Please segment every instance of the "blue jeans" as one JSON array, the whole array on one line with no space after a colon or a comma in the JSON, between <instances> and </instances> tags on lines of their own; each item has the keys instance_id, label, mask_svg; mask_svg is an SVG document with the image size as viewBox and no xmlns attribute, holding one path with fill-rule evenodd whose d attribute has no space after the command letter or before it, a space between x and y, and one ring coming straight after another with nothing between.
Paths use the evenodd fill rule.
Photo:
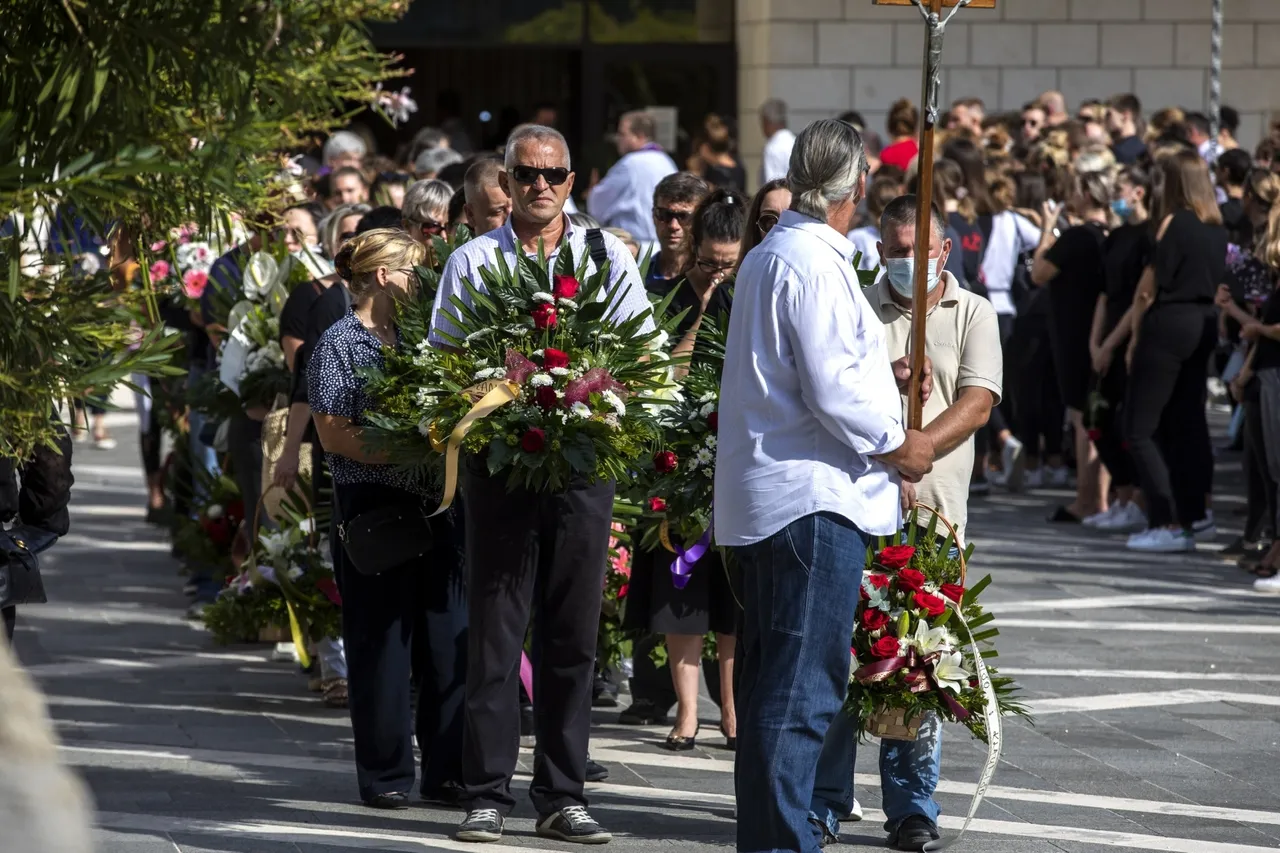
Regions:
<instances>
[{"instance_id":1,"label":"blue jeans","mask_svg":"<svg viewBox=\"0 0 1280 853\"><path fill-rule=\"evenodd\" d=\"M807 820L818 761L828 727L838 714L846 695L850 663L849 643L868 540L851 522L829 512L802 517L767 539L735 551L742 564L745 599L738 700L738 746L735 781L738 808L737 850L752 853L783 851L818 853L820 832Z\"/></svg>"},{"instance_id":2,"label":"blue jeans","mask_svg":"<svg viewBox=\"0 0 1280 853\"><path fill-rule=\"evenodd\" d=\"M882 808L886 816L885 828L892 843L899 827L908 816L922 815L936 825L940 809L933 796L939 780L942 736L941 720L934 714L927 714L915 741L881 739L880 762ZM840 820L852 810L854 795L854 769L859 733L852 719L842 712L828 730L817 768L810 818L821 821L833 836L839 837Z\"/></svg>"}]
</instances>

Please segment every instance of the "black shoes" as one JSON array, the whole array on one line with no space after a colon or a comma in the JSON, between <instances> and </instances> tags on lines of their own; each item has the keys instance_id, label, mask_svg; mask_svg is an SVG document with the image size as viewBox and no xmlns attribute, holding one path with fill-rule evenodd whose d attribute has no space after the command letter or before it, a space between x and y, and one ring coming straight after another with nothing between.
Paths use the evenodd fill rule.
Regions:
<instances>
[{"instance_id":1,"label":"black shoes","mask_svg":"<svg viewBox=\"0 0 1280 853\"><path fill-rule=\"evenodd\" d=\"M585 780L588 782L600 782L609 778L610 772L607 767L594 761L588 756L586 764L586 769Z\"/></svg>"},{"instance_id":2,"label":"black shoes","mask_svg":"<svg viewBox=\"0 0 1280 853\"><path fill-rule=\"evenodd\" d=\"M408 798L406 794L401 792L391 792L377 795L371 798L364 800L364 804L368 807L383 810L402 810L408 808Z\"/></svg>"},{"instance_id":3,"label":"black shoes","mask_svg":"<svg viewBox=\"0 0 1280 853\"><path fill-rule=\"evenodd\" d=\"M730 736L727 732L723 724L722 723L720 730L726 741L726 749L736 752L736 736Z\"/></svg>"},{"instance_id":4,"label":"black shoes","mask_svg":"<svg viewBox=\"0 0 1280 853\"><path fill-rule=\"evenodd\" d=\"M668 716L666 711L661 709L651 701L638 699L620 713L618 719L618 723L624 725L662 725L668 723Z\"/></svg>"},{"instance_id":5,"label":"black shoes","mask_svg":"<svg viewBox=\"0 0 1280 853\"><path fill-rule=\"evenodd\" d=\"M818 846L824 848L839 841L838 837L833 834L823 821L811 816L808 820L815 828L819 833Z\"/></svg>"},{"instance_id":6,"label":"black shoes","mask_svg":"<svg viewBox=\"0 0 1280 853\"><path fill-rule=\"evenodd\" d=\"M568 806L539 820L535 829L539 836L554 838L569 842L588 844L603 844L612 840L612 836L597 823L582 806Z\"/></svg>"},{"instance_id":7,"label":"black shoes","mask_svg":"<svg viewBox=\"0 0 1280 853\"><path fill-rule=\"evenodd\" d=\"M681 736L673 734L669 734L665 740L659 746L670 751L690 751L694 749L696 745L696 738L701 725L696 728L693 736Z\"/></svg>"},{"instance_id":8,"label":"black shoes","mask_svg":"<svg viewBox=\"0 0 1280 853\"><path fill-rule=\"evenodd\" d=\"M902 821L895 834L889 840L891 845L902 851L922 851L928 843L939 838L939 834L934 823L922 815L911 815Z\"/></svg>"},{"instance_id":9,"label":"black shoes","mask_svg":"<svg viewBox=\"0 0 1280 853\"><path fill-rule=\"evenodd\" d=\"M470 842L495 842L501 839L503 830L504 820L496 809L474 809L468 813L465 819L460 825L455 837L459 840Z\"/></svg>"},{"instance_id":10,"label":"black shoes","mask_svg":"<svg viewBox=\"0 0 1280 853\"><path fill-rule=\"evenodd\" d=\"M461 804L462 787L456 783L449 782L435 789L425 789L421 791L420 798L423 803L437 808L450 809L460 808Z\"/></svg>"},{"instance_id":11,"label":"black shoes","mask_svg":"<svg viewBox=\"0 0 1280 853\"><path fill-rule=\"evenodd\" d=\"M619 688L608 679L604 674L597 672L593 683L593 694L592 707L613 708L618 706Z\"/></svg>"}]
</instances>

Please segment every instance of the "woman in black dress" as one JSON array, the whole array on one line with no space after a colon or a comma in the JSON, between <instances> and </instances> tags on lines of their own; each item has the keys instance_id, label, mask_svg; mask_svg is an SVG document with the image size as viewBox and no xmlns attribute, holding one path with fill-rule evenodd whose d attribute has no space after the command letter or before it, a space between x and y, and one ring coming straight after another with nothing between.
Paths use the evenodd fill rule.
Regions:
<instances>
[{"instance_id":1,"label":"woman in black dress","mask_svg":"<svg viewBox=\"0 0 1280 853\"><path fill-rule=\"evenodd\" d=\"M1187 148L1158 157L1152 177L1157 241L1154 258L1141 279L1135 297L1134 328L1128 351L1130 378L1124 408L1124 431L1148 508L1148 529L1129 537L1129 550L1159 553L1195 551L1195 531L1212 531L1207 505L1214 465L1206 414L1206 382L1209 358L1217 344L1217 315L1213 300L1226 271L1227 241L1208 168L1194 149Z\"/></svg>"},{"instance_id":2,"label":"woman in black dress","mask_svg":"<svg viewBox=\"0 0 1280 853\"><path fill-rule=\"evenodd\" d=\"M662 548L650 552L637 548L633 558L633 568L624 620L624 628L665 635L669 661L677 699L677 718L663 746L674 751L693 750L698 729L698 681L705 634L716 633L722 732L731 748L736 744L736 722L732 678L735 648L736 602L730 577L717 549L712 549L696 564L684 589L675 588L670 571L673 556ZM672 354L691 353L705 314L727 318L731 305L731 294L726 284L736 268L747 215L746 198L737 192L717 190L703 200L693 214L691 232L693 259L669 307L674 313L689 308L676 331L678 341Z\"/></svg>"},{"instance_id":3,"label":"woman in black dress","mask_svg":"<svg viewBox=\"0 0 1280 853\"><path fill-rule=\"evenodd\" d=\"M1074 175L1068 203L1069 214L1077 224L1060 233L1055 224L1061 211L1054 202L1046 202L1043 213L1044 227L1031 271L1033 284L1049 288L1049 342L1052 350L1057 384L1075 434L1078 477L1076 498L1072 504L1058 509L1053 521L1096 521L1106 509L1107 484L1098 455L1089 438L1083 419L1090 395L1091 367L1089 344L1094 312L1104 284L1103 245L1106 238L1112 198L1112 181L1106 173L1092 172Z\"/></svg>"}]
</instances>

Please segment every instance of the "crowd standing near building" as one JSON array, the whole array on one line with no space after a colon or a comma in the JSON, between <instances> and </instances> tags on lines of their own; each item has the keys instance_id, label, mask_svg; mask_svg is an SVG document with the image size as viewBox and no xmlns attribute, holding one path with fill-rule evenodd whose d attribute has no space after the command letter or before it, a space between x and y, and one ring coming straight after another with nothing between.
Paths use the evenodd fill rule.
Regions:
<instances>
[{"instance_id":1,"label":"crowd standing near building","mask_svg":"<svg viewBox=\"0 0 1280 853\"><path fill-rule=\"evenodd\" d=\"M314 686L327 704L351 710L358 796L369 808L403 809L411 796L462 810L458 840L496 842L516 801L511 786L522 736L537 739L531 796L539 835L586 844L612 838L589 810L588 783L609 773L588 757L590 708L615 701L617 673L599 639L609 608L620 606L633 651L664 646L665 665L636 669L622 723L669 722L664 749L691 750L699 737L698 677L709 654L724 743L737 751L738 850L812 850L839 839L841 822L861 817L852 775L858 734L845 706L862 559L874 538L896 534L918 501L952 521L962 549L970 504L999 489L1075 488L1071 502L1048 510L1045 523L1127 534L1123 548L1176 556L1217 538L1211 409L1231 412L1227 441L1242 447L1249 502L1244 534L1219 552L1256 577L1257 591L1280 594L1280 157L1280 126L1252 153L1235 143L1236 114L1151 109L1126 92L1078 106L1051 90L1016 113L992 114L979 99L959 98L941 118L934 151L918 150L919 106L901 99L881 129L852 113L790 128L786 102L771 98L758 109L765 153L753 196L727 119L709 115L682 171L643 109L618 118L615 165L583 181L564 136L544 123L517 126L500 151L478 151L445 127L420 130L399 163L379 156L359 132L339 131L297 161L296 192L272 222L250 223L224 245L202 245L211 258L164 321L188 337L187 364L181 381L153 382L139 436L149 484L148 519L176 530L175 551L189 566L192 616L226 620L228 592L259 581L213 570L228 557L270 562L288 530L326 533L323 558L333 575L313 582L311 636L279 637L300 659L315 654ZM677 314L665 351L677 384L713 335L724 345L714 446L714 550L677 586L665 544L631 544L628 592L608 591L617 554L614 481L575 477L549 491L514 486L486 452L465 454L458 477L460 502L425 521L441 496L370 444L370 382L418 322L431 349L460 353L459 327L486 294L485 275L541 255L554 266L562 253L582 262L575 282L607 268L608 316L644 335ZM914 742L885 741L879 755L889 844L915 851L937 838L941 724L931 716ZM5 485L0 512L52 537L66 533L66 476L24 475L22 500ZM401 563L373 570L351 543L392 513L422 519ZM219 292L258 311L270 291L283 306L238 372L226 370L236 345ZM912 311L928 312L923 429L905 426ZM927 305L913 306L916 230L929 229ZM243 381L277 350L278 386L250 403ZM271 490L304 492L309 523L289 527ZM935 209L917 222L919 158L933 159ZM202 399L217 376L240 384L228 413ZM575 303L573 289L548 294L540 330ZM160 414L178 436L172 469L159 463ZM110 447L104 425L76 423L70 439ZM423 317L402 313L428 280L437 290ZM284 247L267 268L259 253L274 240ZM10 637L18 616L13 603L2 611Z\"/></svg>"}]
</instances>

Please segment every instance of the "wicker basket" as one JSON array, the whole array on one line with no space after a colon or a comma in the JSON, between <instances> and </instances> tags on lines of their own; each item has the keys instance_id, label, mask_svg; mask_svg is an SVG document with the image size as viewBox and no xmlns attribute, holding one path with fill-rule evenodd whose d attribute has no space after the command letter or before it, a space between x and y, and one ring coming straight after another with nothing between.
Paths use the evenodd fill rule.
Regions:
<instances>
[{"instance_id":1,"label":"wicker basket","mask_svg":"<svg viewBox=\"0 0 1280 853\"><path fill-rule=\"evenodd\" d=\"M258 643L263 643L274 644L284 642L291 642L291 637L290 632L286 628L276 625L265 625L259 628L258 639Z\"/></svg>"},{"instance_id":2,"label":"wicker basket","mask_svg":"<svg viewBox=\"0 0 1280 853\"><path fill-rule=\"evenodd\" d=\"M873 736L883 739L910 741L916 740L924 718L921 714L908 719L903 709L880 709L873 713L866 722L866 731Z\"/></svg>"}]
</instances>

